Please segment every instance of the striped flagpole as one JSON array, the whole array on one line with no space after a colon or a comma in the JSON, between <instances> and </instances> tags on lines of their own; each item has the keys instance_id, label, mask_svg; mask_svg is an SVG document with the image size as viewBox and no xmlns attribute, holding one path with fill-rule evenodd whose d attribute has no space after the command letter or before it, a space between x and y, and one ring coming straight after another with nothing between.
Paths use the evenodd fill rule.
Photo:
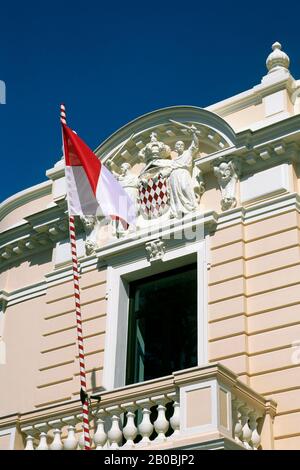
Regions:
<instances>
[{"instance_id":1,"label":"striped flagpole","mask_svg":"<svg viewBox=\"0 0 300 470\"><path fill-rule=\"evenodd\" d=\"M85 363L83 339L81 307L80 296L78 264L76 244L75 223L74 216L69 215L69 229L71 249L72 259L74 292L77 328L77 336L80 371L80 383L84 398L83 407L83 422L84 444L84 450L90 450L89 418L89 412L86 387L86 380ZM60 120L62 124L66 124L66 115L65 106L62 104L60 108ZM64 144L64 138L63 140L63 146Z\"/></svg>"}]
</instances>

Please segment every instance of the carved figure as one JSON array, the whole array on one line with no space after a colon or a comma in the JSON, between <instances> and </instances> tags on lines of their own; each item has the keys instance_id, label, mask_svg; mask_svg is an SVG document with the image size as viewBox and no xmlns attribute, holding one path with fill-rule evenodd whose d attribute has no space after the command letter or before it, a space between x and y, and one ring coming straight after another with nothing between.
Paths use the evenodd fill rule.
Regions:
<instances>
[{"instance_id":1,"label":"carved figure","mask_svg":"<svg viewBox=\"0 0 300 470\"><path fill-rule=\"evenodd\" d=\"M97 247L97 239L98 221L96 216L81 216L80 218L83 224L86 235L85 248L87 256L88 255L94 254Z\"/></svg>"},{"instance_id":2,"label":"carved figure","mask_svg":"<svg viewBox=\"0 0 300 470\"><path fill-rule=\"evenodd\" d=\"M141 171L140 177L146 177L146 173L151 170L159 169L162 176L168 176L171 170L171 151L170 147L162 142L158 141L156 132L152 132L150 137L150 141L144 148L140 150L139 154L139 158L146 163L145 168Z\"/></svg>"},{"instance_id":3,"label":"carved figure","mask_svg":"<svg viewBox=\"0 0 300 470\"><path fill-rule=\"evenodd\" d=\"M238 163L232 160L230 161L222 161L218 165L214 166L214 173L218 180L221 192L221 204L222 210L227 210L236 207L237 202L236 197L236 183L238 179L239 170Z\"/></svg>"},{"instance_id":4,"label":"carved figure","mask_svg":"<svg viewBox=\"0 0 300 470\"><path fill-rule=\"evenodd\" d=\"M184 215L197 209L197 201L194 190L194 186L199 187L199 197L204 188L202 179L201 191L196 175L194 181L192 180L193 168L193 158L199 150L199 141L195 131L196 129L193 125L190 129L192 136L192 142L186 151L183 141L177 141L175 145L175 150L178 155L172 162L172 170L169 179L170 195L171 217L181 218ZM198 178L201 175L198 171Z\"/></svg>"},{"instance_id":5,"label":"carved figure","mask_svg":"<svg viewBox=\"0 0 300 470\"><path fill-rule=\"evenodd\" d=\"M161 239L157 239L146 243L145 248L147 253L148 259L151 263L154 261L161 260L163 257L165 253L165 244Z\"/></svg>"}]
</instances>

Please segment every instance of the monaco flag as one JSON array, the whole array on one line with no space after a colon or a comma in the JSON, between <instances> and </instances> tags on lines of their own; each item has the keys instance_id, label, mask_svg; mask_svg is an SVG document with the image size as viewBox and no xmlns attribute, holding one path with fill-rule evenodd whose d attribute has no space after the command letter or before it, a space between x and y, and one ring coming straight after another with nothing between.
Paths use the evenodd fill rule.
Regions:
<instances>
[{"instance_id":1,"label":"monaco flag","mask_svg":"<svg viewBox=\"0 0 300 470\"><path fill-rule=\"evenodd\" d=\"M135 208L134 203L120 184L85 143L80 139L78 135L64 124L62 124L65 156L65 170L69 210L69 215L96 215L109 217L115 219L119 219L124 223L129 224L135 224Z\"/></svg>"}]
</instances>

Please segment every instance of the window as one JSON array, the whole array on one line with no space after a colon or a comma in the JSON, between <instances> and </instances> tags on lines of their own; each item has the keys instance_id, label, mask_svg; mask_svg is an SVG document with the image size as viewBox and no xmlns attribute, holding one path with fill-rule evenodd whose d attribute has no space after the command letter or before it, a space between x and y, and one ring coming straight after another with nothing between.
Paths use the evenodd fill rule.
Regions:
<instances>
[{"instance_id":1,"label":"window","mask_svg":"<svg viewBox=\"0 0 300 470\"><path fill-rule=\"evenodd\" d=\"M197 365L197 263L135 281L129 283L129 312L127 354L126 383L130 384L168 375L175 371L195 366Z\"/></svg>"}]
</instances>

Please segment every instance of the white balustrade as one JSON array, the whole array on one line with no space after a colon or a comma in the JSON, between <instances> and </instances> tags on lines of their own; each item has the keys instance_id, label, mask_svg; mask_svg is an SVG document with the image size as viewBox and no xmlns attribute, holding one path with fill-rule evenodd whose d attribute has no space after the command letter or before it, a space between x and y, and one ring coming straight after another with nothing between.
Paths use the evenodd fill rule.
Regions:
<instances>
[{"instance_id":1,"label":"white balustrade","mask_svg":"<svg viewBox=\"0 0 300 470\"><path fill-rule=\"evenodd\" d=\"M96 448L96 450L99 450L107 448L106 444L108 439L107 434L104 427L105 423L105 419L102 419L105 417L105 413L103 409L99 411L98 416L101 416L97 419L96 423L97 427L96 426L96 431L93 438Z\"/></svg>"},{"instance_id":2,"label":"white balustrade","mask_svg":"<svg viewBox=\"0 0 300 470\"><path fill-rule=\"evenodd\" d=\"M41 424L37 424L33 427L39 432L40 437L38 446L37 446L36 450L49 450L49 447L47 443L47 432L49 428L47 424L48 423L39 423Z\"/></svg>"},{"instance_id":3,"label":"white balustrade","mask_svg":"<svg viewBox=\"0 0 300 470\"><path fill-rule=\"evenodd\" d=\"M236 443L242 444L242 440L241 439L243 431L243 428L241 420L241 416L242 416L239 410L242 406L243 402L234 398L232 404L232 406L233 432Z\"/></svg>"},{"instance_id":4,"label":"white balustrade","mask_svg":"<svg viewBox=\"0 0 300 470\"><path fill-rule=\"evenodd\" d=\"M166 408L165 404L166 404L168 400L166 396L162 395L157 397L152 398L152 400L156 405L157 403L157 410L158 414L157 418L154 423L154 427L157 434L156 441L162 442L166 440L166 436L165 435L169 428L169 423L167 419L165 414L166 412Z\"/></svg>"},{"instance_id":5,"label":"white balustrade","mask_svg":"<svg viewBox=\"0 0 300 470\"><path fill-rule=\"evenodd\" d=\"M260 417L259 413L257 413L254 409L250 414L249 422L249 426L252 432L251 441L253 449L256 450L259 448L261 442L261 438L258 432L258 420Z\"/></svg>"},{"instance_id":6,"label":"white balustrade","mask_svg":"<svg viewBox=\"0 0 300 470\"><path fill-rule=\"evenodd\" d=\"M22 431L25 435L26 436L25 441L25 449L23 450L34 450L34 434L35 434L33 426L27 426L23 428Z\"/></svg>"},{"instance_id":7,"label":"white balustrade","mask_svg":"<svg viewBox=\"0 0 300 470\"><path fill-rule=\"evenodd\" d=\"M49 446L50 450L62 450L63 448L63 444L61 438L62 429L63 425L62 421L60 419L56 419L48 422L50 428L53 428L53 435L54 437L52 442Z\"/></svg>"},{"instance_id":8,"label":"white balustrade","mask_svg":"<svg viewBox=\"0 0 300 470\"><path fill-rule=\"evenodd\" d=\"M123 435L121 430L120 427L120 407L118 406L114 406L106 408L106 412L110 414L111 414L111 427L109 431L108 430L109 448L112 449L118 449L122 440Z\"/></svg>"},{"instance_id":9,"label":"white balustrade","mask_svg":"<svg viewBox=\"0 0 300 470\"><path fill-rule=\"evenodd\" d=\"M171 418L170 419L170 424L173 431L172 435L168 437L170 437L170 439L176 439L177 435L178 437L180 433L180 405L178 395L176 392L174 392L167 395L167 397L171 399L173 402L173 414Z\"/></svg>"},{"instance_id":10,"label":"white balustrade","mask_svg":"<svg viewBox=\"0 0 300 470\"><path fill-rule=\"evenodd\" d=\"M76 418L73 416L69 416L71 417L62 418L62 420L66 425L67 423L67 430L68 434L63 444L64 448L64 450L74 450L77 448L78 440L75 432Z\"/></svg>"},{"instance_id":11,"label":"white balustrade","mask_svg":"<svg viewBox=\"0 0 300 470\"><path fill-rule=\"evenodd\" d=\"M233 424L234 434L235 440L243 445L246 449L251 450L256 450L260 447L261 439L258 429L258 422L261 417L262 419L262 414L248 406L242 401L235 398L232 403Z\"/></svg>"},{"instance_id":12,"label":"white balustrade","mask_svg":"<svg viewBox=\"0 0 300 470\"><path fill-rule=\"evenodd\" d=\"M124 387L124 400L117 402L116 396L112 394L113 402L109 400L109 392L105 392L102 401L102 408L93 408L90 418L91 438L91 447L96 450L135 449L164 446L169 448L176 445L176 441L186 436L181 420L185 415L185 411L181 410L182 404L180 400L183 396L179 386L165 388L166 392L159 394L159 385L155 392L155 388L151 382L151 386L142 384L146 391L144 397L140 390L132 392L132 386ZM220 432L224 431L227 438L231 438L238 447L253 450L259 449L261 445L261 429L263 425L263 418L268 408L264 399L240 382L236 385L232 382L232 390L227 384L227 396L231 403L232 417L227 420L228 426L221 424L219 404L216 409L217 418L215 424ZM53 416L38 422L32 422L21 424L21 430L24 436L25 450L79 450L84 449L84 442L82 428L82 414L79 404L77 411L70 416ZM188 382L182 381L184 388ZM207 404L199 403L200 407ZM196 382L193 376L193 385Z\"/></svg>"},{"instance_id":13,"label":"white balustrade","mask_svg":"<svg viewBox=\"0 0 300 470\"><path fill-rule=\"evenodd\" d=\"M142 436L142 440L140 441L140 445L147 445L151 444L150 437L152 435L154 427L150 420L151 408L153 404L149 398L145 399L144 399L136 401L136 404L141 408L142 414L142 419L139 425L138 426L138 431L141 436Z\"/></svg>"},{"instance_id":14,"label":"white balustrade","mask_svg":"<svg viewBox=\"0 0 300 470\"><path fill-rule=\"evenodd\" d=\"M134 441L137 435L137 428L135 424L135 411L137 407L136 406L133 402L129 402L131 403L126 403L121 405L121 407L126 413L127 422L125 427L123 429L123 435L126 441L126 442L123 447L130 448L134 447Z\"/></svg>"}]
</instances>

